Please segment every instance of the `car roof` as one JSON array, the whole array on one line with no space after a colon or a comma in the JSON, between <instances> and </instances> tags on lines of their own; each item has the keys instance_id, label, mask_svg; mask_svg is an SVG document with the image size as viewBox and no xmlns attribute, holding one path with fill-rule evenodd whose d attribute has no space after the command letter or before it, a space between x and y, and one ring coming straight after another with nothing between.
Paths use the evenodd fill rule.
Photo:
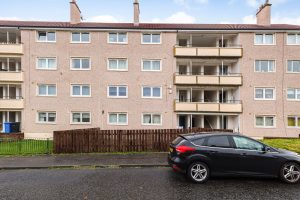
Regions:
<instances>
[{"instance_id":1,"label":"car roof","mask_svg":"<svg viewBox=\"0 0 300 200\"><path fill-rule=\"evenodd\" d=\"M226 136L237 135L241 135L238 133L222 132L193 132L195 133L181 134L180 136L188 140L192 140L199 139L204 137L213 136Z\"/></svg>"}]
</instances>

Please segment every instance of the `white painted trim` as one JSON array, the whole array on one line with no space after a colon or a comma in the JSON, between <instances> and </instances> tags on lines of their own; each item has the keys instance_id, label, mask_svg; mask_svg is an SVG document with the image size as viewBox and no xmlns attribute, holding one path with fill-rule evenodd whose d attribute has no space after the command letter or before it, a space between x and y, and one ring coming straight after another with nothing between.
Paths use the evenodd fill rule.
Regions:
<instances>
[{"instance_id":1,"label":"white painted trim","mask_svg":"<svg viewBox=\"0 0 300 200\"><path fill-rule=\"evenodd\" d=\"M276 33L261 33L255 32L254 35L254 46L276 46L276 40L277 36L276 38ZM257 44L256 41L256 35L261 35L259 34L263 35L263 43L265 40L265 35L270 34L274 35L273 36L273 44L264 44L266 43L261 44Z\"/></svg>"},{"instance_id":2,"label":"white painted trim","mask_svg":"<svg viewBox=\"0 0 300 200\"><path fill-rule=\"evenodd\" d=\"M90 111L71 111L70 114L70 125L85 125L92 124L92 116ZM82 114L85 113L89 113L90 117L90 122L77 122L73 122L73 114L75 113L79 113L80 115L80 120L82 121Z\"/></svg>"},{"instance_id":3,"label":"white painted trim","mask_svg":"<svg viewBox=\"0 0 300 200\"><path fill-rule=\"evenodd\" d=\"M128 62L128 58L124 58L118 57L120 58L108 58L107 61L107 71L115 71L124 72L128 72L129 70ZM112 60L117 60L117 68L119 68L119 60L126 60L126 65L127 69L110 69L109 66L109 61Z\"/></svg>"},{"instance_id":4,"label":"white painted trim","mask_svg":"<svg viewBox=\"0 0 300 200\"><path fill-rule=\"evenodd\" d=\"M254 60L254 73L260 73L264 74L269 73L276 73L277 67L277 61L274 59L258 59ZM270 61L274 61L274 71L263 72L261 71L256 71L256 61ZM269 66L269 62L268 63Z\"/></svg>"},{"instance_id":5,"label":"white painted trim","mask_svg":"<svg viewBox=\"0 0 300 200\"><path fill-rule=\"evenodd\" d=\"M58 94L57 88L57 84L53 84L49 83L50 84L46 83L37 83L36 88L36 96L39 97L57 97L57 92ZM40 95L39 92L39 86L41 85L45 85L47 89L46 90L47 94L45 95ZM54 95L49 95L48 92L48 87L52 85L54 85L56 90L56 94Z\"/></svg>"},{"instance_id":6,"label":"white painted trim","mask_svg":"<svg viewBox=\"0 0 300 200\"><path fill-rule=\"evenodd\" d=\"M57 119L57 112L55 111L48 111L38 110L36 113L36 124L45 124L52 125L56 125L58 120ZM51 113L55 113L55 122L40 122L39 119L39 113L46 113L47 121L48 119L48 114Z\"/></svg>"},{"instance_id":7,"label":"white painted trim","mask_svg":"<svg viewBox=\"0 0 300 200\"><path fill-rule=\"evenodd\" d=\"M42 30L44 31L34 29L37 31L35 31L36 33L35 39L37 43L51 43L49 44L54 43L58 42L57 41L57 35L56 31L52 30L48 30L46 31ZM42 41L38 40L38 32L46 32L46 36L49 32L54 32L55 34L55 41L48 41L48 38L46 41ZM47 36L46 37L47 39Z\"/></svg>"},{"instance_id":8,"label":"white painted trim","mask_svg":"<svg viewBox=\"0 0 300 200\"><path fill-rule=\"evenodd\" d=\"M91 36L90 32L85 32L81 31L75 32L77 31L72 31L70 35L70 44L90 44L91 42ZM77 41L72 41L72 34L75 33L80 33L80 41L79 42ZM89 35L89 41L85 42L82 42L82 33L88 33Z\"/></svg>"},{"instance_id":9,"label":"white painted trim","mask_svg":"<svg viewBox=\"0 0 300 200\"><path fill-rule=\"evenodd\" d=\"M277 121L276 116L275 114L255 114L254 117L254 127L256 128L271 129L276 129L277 124L276 121ZM259 126L256 125L256 117L263 117L264 119L264 125L265 125L265 117L272 117L274 118L273 123L274 121L274 126Z\"/></svg>"},{"instance_id":10,"label":"white painted trim","mask_svg":"<svg viewBox=\"0 0 300 200\"><path fill-rule=\"evenodd\" d=\"M265 86L259 87L261 86L254 86L254 100L259 101L275 101L276 99L276 87L271 87ZM264 97L262 98L256 98L256 89L263 89L264 91L263 95L265 96L265 90L268 89L273 89L273 98L271 99L265 99Z\"/></svg>"},{"instance_id":11,"label":"white painted trim","mask_svg":"<svg viewBox=\"0 0 300 200\"><path fill-rule=\"evenodd\" d=\"M141 87L141 95L142 99L162 99L162 86L150 86L144 85L142 86ZM143 96L143 89L144 87L148 87L151 88L151 96L149 97L145 96L147 97ZM153 88L160 88L160 97L153 97Z\"/></svg>"},{"instance_id":12,"label":"white painted trim","mask_svg":"<svg viewBox=\"0 0 300 200\"><path fill-rule=\"evenodd\" d=\"M143 58L141 61L141 71L144 72L162 72L162 61L163 63L162 59L149 59ZM143 65L144 61L150 61L151 63L151 67L152 65L152 61L160 61L160 70L151 70L153 69L148 70L144 70L143 68L144 66Z\"/></svg>"},{"instance_id":13,"label":"white painted trim","mask_svg":"<svg viewBox=\"0 0 300 200\"><path fill-rule=\"evenodd\" d=\"M163 124L163 117L161 113L153 113L145 112L147 113L142 113L141 118L141 125L144 126L162 126ZM145 124L143 119L144 117L144 115L151 115L151 122L153 118L153 115L160 115L160 124L156 124L152 123L148 124Z\"/></svg>"},{"instance_id":14,"label":"white painted trim","mask_svg":"<svg viewBox=\"0 0 300 200\"><path fill-rule=\"evenodd\" d=\"M58 68L58 60L57 56L52 56L54 57L36 57L36 68L37 70L50 71L56 71ZM40 68L38 67L38 63L39 59L46 59L47 65L48 68ZM56 66L53 69L49 68L48 61L50 59L55 59Z\"/></svg>"},{"instance_id":15,"label":"white painted trim","mask_svg":"<svg viewBox=\"0 0 300 200\"><path fill-rule=\"evenodd\" d=\"M114 99L128 99L128 85L124 84L119 84L117 85L107 85L107 98ZM119 87L126 87L126 96L109 96L109 87L117 87L117 94L119 91Z\"/></svg>"},{"instance_id":16,"label":"white painted trim","mask_svg":"<svg viewBox=\"0 0 300 200\"><path fill-rule=\"evenodd\" d=\"M92 97L92 89L91 84L83 84L71 83L70 86L70 95L71 97L80 98L88 98ZM81 95L73 95L73 86L80 86L80 90L82 94L82 87L85 86L89 86L90 90L90 95L83 95L85 96Z\"/></svg>"},{"instance_id":17,"label":"white painted trim","mask_svg":"<svg viewBox=\"0 0 300 200\"><path fill-rule=\"evenodd\" d=\"M157 33L153 33L152 31L150 32L142 32L141 35L141 44L144 45L158 45L162 44L162 32L160 32L160 42L158 43L153 43L152 40L152 35L155 34L159 34ZM143 39L143 35L146 34L151 34L151 42L149 43L144 42Z\"/></svg>"},{"instance_id":18,"label":"white painted trim","mask_svg":"<svg viewBox=\"0 0 300 200\"><path fill-rule=\"evenodd\" d=\"M70 59L70 70L73 71L91 71L92 65L91 67L92 63L91 57L87 56L89 57L77 57L71 56ZM72 63L73 65L73 59L80 59L80 67L79 69L73 68ZM82 68L82 59L89 59L89 68L86 69Z\"/></svg>"}]
</instances>

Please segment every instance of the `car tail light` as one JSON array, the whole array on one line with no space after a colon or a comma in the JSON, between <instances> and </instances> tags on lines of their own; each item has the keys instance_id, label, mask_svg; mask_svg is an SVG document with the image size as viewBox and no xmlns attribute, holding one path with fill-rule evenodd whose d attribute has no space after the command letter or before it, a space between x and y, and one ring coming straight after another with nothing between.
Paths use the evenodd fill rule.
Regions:
<instances>
[{"instance_id":1,"label":"car tail light","mask_svg":"<svg viewBox=\"0 0 300 200\"><path fill-rule=\"evenodd\" d=\"M176 151L180 154L187 153L188 152L192 152L196 150L197 149L187 146L178 146L177 148L176 146Z\"/></svg>"}]
</instances>

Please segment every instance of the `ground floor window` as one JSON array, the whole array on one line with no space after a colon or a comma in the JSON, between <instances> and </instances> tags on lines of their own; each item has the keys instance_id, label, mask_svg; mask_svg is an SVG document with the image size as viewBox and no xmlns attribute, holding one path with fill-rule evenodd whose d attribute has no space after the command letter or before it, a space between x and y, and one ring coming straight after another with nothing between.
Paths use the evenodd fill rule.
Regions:
<instances>
[{"instance_id":1,"label":"ground floor window","mask_svg":"<svg viewBox=\"0 0 300 200\"><path fill-rule=\"evenodd\" d=\"M56 112L45 112L42 111L38 112L38 122L41 123L55 123L56 121Z\"/></svg>"},{"instance_id":2,"label":"ground floor window","mask_svg":"<svg viewBox=\"0 0 300 200\"><path fill-rule=\"evenodd\" d=\"M275 116L256 116L256 127L263 128L274 128L275 126Z\"/></svg>"},{"instance_id":3,"label":"ground floor window","mask_svg":"<svg viewBox=\"0 0 300 200\"><path fill-rule=\"evenodd\" d=\"M288 126L291 127L296 127L300 128L300 116L289 116L288 119Z\"/></svg>"},{"instance_id":4,"label":"ground floor window","mask_svg":"<svg viewBox=\"0 0 300 200\"><path fill-rule=\"evenodd\" d=\"M142 123L144 125L162 125L162 118L161 114L154 114L146 113L148 114L143 114L143 118Z\"/></svg>"},{"instance_id":5,"label":"ground floor window","mask_svg":"<svg viewBox=\"0 0 300 200\"><path fill-rule=\"evenodd\" d=\"M128 125L128 114L126 113L109 113L108 116L108 124L111 125Z\"/></svg>"},{"instance_id":6,"label":"ground floor window","mask_svg":"<svg viewBox=\"0 0 300 200\"><path fill-rule=\"evenodd\" d=\"M72 112L71 117L72 115L71 122L74 124L83 124L90 123L91 121L91 116L90 112Z\"/></svg>"}]
</instances>

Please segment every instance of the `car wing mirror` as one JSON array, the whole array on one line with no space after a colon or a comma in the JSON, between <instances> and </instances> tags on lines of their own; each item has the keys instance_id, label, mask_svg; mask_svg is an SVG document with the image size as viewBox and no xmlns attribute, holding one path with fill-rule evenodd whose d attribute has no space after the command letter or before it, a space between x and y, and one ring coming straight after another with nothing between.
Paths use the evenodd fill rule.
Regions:
<instances>
[{"instance_id":1,"label":"car wing mirror","mask_svg":"<svg viewBox=\"0 0 300 200\"><path fill-rule=\"evenodd\" d=\"M264 152L266 153L267 152L271 152L271 148L267 146L264 147Z\"/></svg>"}]
</instances>

